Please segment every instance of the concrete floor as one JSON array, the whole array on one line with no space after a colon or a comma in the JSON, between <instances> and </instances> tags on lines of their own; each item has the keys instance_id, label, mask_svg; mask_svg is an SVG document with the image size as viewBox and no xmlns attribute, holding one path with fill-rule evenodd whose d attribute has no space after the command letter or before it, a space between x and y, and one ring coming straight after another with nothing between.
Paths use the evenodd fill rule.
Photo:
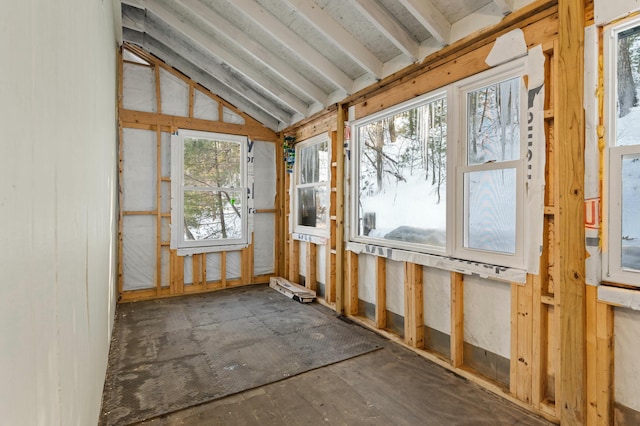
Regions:
<instances>
[{"instance_id":1,"label":"concrete floor","mask_svg":"<svg viewBox=\"0 0 640 426\"><path fill-rule=\"evenodd\" d=\"M388 340L383 349L299 375L282 381L257 388L142 423L148 425L349 425L546 425L551 424L488 392L394 343Z\"/></svg>"},{"instance_id":2,"label":"concrete floor","mask_svg":"<svg viewBox=\"0 0 640 426\"><path fill-rule=\"evenodd\" d=\"M269 384L261 386L155 418L141 423L145 425L408 425L542 425L551 424L492 394L460 377L391 341L380 339L382 348L378 350ZM265 298L265 288L256 290L255 298ZM325 309L327 314L333 315L327 308L317 306L308 312ZM351 324L356 334L360 326ZM260 303L255 305L263 309L268 305ZM251 295L245 291L243 297Z\"/></svg>"}]
</instances>

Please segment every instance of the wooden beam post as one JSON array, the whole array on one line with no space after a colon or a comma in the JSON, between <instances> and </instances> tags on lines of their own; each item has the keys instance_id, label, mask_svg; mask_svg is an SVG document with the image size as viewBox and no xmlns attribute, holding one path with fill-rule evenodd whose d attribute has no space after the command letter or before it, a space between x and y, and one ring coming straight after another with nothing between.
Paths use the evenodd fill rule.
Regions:
<instances>
[{"instance_id":1,"label":"wooden beam post","mask_svg":"<svg viewBox=\"0 0 640 426\"><path fill-rule=\"evenodd\" d=\"M463 274L456 272L451 272L451 281L450 310L451 318L450 351L451 363L453 367L459 367L463 365L464 359L463 351L464 347L464 285Z\"/></svg>"},{"instance_id":2,"label":"wooden beam post","mask_svg":"<svg viewBox=\"0 0 640 426\"><path fill-rule=\"evenodd\" d=\"M375 317L376 327L379 329L385 329L387 325L386 310L386 258L382 257L376 257L376 292Z\"/></svg>"},{"instance_id":3,"label":"wooden beam post","mask_svg":"<svg viewBox=\"0 0 640 426\"><path fill-rule=\"evenodd\" d=\"M559 262L557 268L559 281L556 288L558 298L560 329L560 395L556 395L556 402L560 407L560 418L562 425L584 424L586 420L586 404L585 391L586 385L585 314L584 213L584 114L583 105L585 0L558 0L559 30L557 84L558 92L555 108L557 131L556 145L562 165L558 164L559 178L557 183L558 199L556 222L556 246Z\"/></svg>"},{"instance_id":4,"label":"wooden beam post","mask_svg":"<svg viewBox=\"0 0 640 426\"><path fill-rule=\"evenodd\" d=\"M424 348L424 325L423 290L423 269L421 265L405 262L404 287L405 308L404 323L405 343L415 348Z\"/></svg>"},{"instance_id":5,"label":"wooden beam post","mask_svg":"<svg viewBox=\"0 0 640 426\"><path fill-rule=\"evenodd\" d=\"M285 242L287 237L285 224L287 220L285 204L286 194L283 145L284 141L284 134L281 133L279 141L276 145L275 149L276 153L276 191L275 206L276 210L275 229L276 270L276 276L284 276L285 272L286 258Z\"/></svg>"},{"instance_id":6,"label":"wooden beam post","mask_svg":"<svg viewBox=\"0 0 640 426\"><path fill-rule=\"evenodd\" d=\"M339 315L344 312L344 262L345 258L344 241L344 180L345 176L344 157L344 133L345 115L347 112L340 103L337 112L337 135L336 146L337 152L336 163L336 239L336 311Z\"/></svg>"},{"instance_id":7,"label":"wooden beam post","mask_svg":"<svg viewBox=\"0 0 640 426\"><path fill-rule=\"evenodd\" d=\"M345 309L349 315L358 315L358 254L349 251L346 252L347 260L346 264L348 277L347 294L346 300L347 302Z\"/></svg>"},{"instance_id":8,"label":"wooden beam post","mask_svg":"<svg viewBox=\"0 0 640 426\"><path fill-rule=\"evenodd\" d=\"M305 287L313 291L317 291L317 283L316 279L317 273L317 244L309 242L307 244L306 256L305 279Z\"/></svg>"},{"instance_id":9,"label":"wooden beam post","mask_svg":"<svg viewBox=\"0 0 640 426\"><path fill-rule=\"evenodd\" d=\"M299 247L300 242L298 240L294 240L289 233L289 240L290 238L289 247L289 254L288 258L289 262L288 269L288 279L293 282L298 283L299 281L299 266L300 262Z\"/></svg>"}]
</instances>

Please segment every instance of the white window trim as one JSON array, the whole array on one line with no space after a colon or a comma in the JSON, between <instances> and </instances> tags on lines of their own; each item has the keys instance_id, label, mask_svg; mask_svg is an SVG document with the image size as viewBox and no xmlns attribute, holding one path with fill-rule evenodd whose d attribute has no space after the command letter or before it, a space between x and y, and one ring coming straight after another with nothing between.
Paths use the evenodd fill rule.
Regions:
<instances>
[{"instance_id":1,"label":"white window trim","mask_svg":"<svg viewBox=\"0 0 640 426\"><path fill-rule=\"evenodd\" d=\"M248 173L246 161L242 160L247 158L247 136L179 129L176 133L172 133L171 138L171 237L170 248L178 250L178 255L212 252L244 248L248 243L248 200L247 191ZM240 159L241 181L239 190L244 196L241 204L242 226L242 238L195 241L185 241L184 236L183 182L184 174L184 138L197 138L216 139L229 142L237 142L240 146Z\"/></svg>"},{"instance_id":2,"label":"white window trim","mask_svg":"<svg viewBox=\"0 0 640 426\"><path fill-rule=\"evenodd\" d=\"M604 60L604 79L605 91L604 104L607 145L604 151L604 167L602 192L603 208L603 233L602 280L623 284L640 287L640 273L629 270L622 267L621 248L622 241L621 218L621 188L622 156L632 154L640 154L640 145L630 145L616 146L617 134L617 103L616 99L617 87L616 69L617 65L617 34L640 25L640 18L634 17L618 24L605 29L603 40Z\"/></svg>"},{"instance_id":3,"label":"white window trim","mask_svg":"<svg viewBox=\"0 0 640 426\"><path fill-rule=\"evenodd\" d=\"M525 233L524 226L527 214L524 208L525 200L525 183L524 174L526 150L526 135L525 128L527 108L527 92L522 76L526 74L526 59L518 59L451 84L453 89L453 97L456 103L456 125L452 125L452 141L457 140L455 158L455 172L451 173L452 185L455 189L452 199L453 205L449 212L448 222L453 223L453 257L521 269L525 269ZM464 173L506 169L515 169L517 177L516 200L516 237L515 253L511 254L474 249L465 247L464 236L464 222L466 207L464 201L465 197L464 178ZM472 165L467 165L468 148L467 137L467 93L476 90L511 79L520 76L520 159L514 160Z\"/></svg>"},{"instance_id":4,"label":"white window trim","mask_svg":"<svg viewBox=\"0 0 640 426\"><path fill-rule=\"evenodd\" d=\"M522 76L526 74L526 58L520 58L459 81L439 90L433 91L402 103L354 121L351 125L353 141L350 180L350 190L349 241L366 244L450 257L523 270L525 269L525 232L524 228L528 215L525 209L525 181L526 135L527 91ZM358 132L359 127L415 107L445 96L447 99L447 248L441 248L358 235L358 191L360 167ZM483 170L515 168L517 173L516 204L516 254L508 254L472 249L464 247L463 211L464 207L463 173L470 170L482 170L466 164L466 92L472 90L510 79L515 77L520 77L520 158L512 161L487 164Z\"/></svg>"},{"instance_id":5,"label":"white window trim","mask_svg":"<svg viewBox=\"0 0 640 426\"><path fill-rule=\"evenodd\" d=\"M330 212L331 194L330 180L331 174L331 140L328 133L323 133L302 141L295 144L296 159L300 159L299 152L300 149L324 142L327 142L328 152L328 167L327 174L329 178L327 182L301 185L297 183L301 172L299 162L294 163L294 172L292 176L293 183L290 187L290 196L293 201L293 207L291 210L293 217L293 228L295 233L323 237L329 237L331 223L328 212L327 216L327 226L324 228L319 228L301 225L298 222L298 216L299 202L297 189L303 187L326 187L328 196L327 203L327 208Z\"/></svg>"},{"instance_id":6,"label":"white window trim","mask_svg":"<svg viewBox=\"0 0 640 426\"><path fill-rule=\"evenodd\" d=\"M354 121L351 125L351 134L353 139L352 160L350 192L350 216L349 220L350 228L349 240L366 244L372 244L384 247L389 247L424 253L449 256L451 253L445 248L379 238L358 235L359 225L358 221L359 215L359 197L360 153L358 136L358 128L422 105L446 97L448 106L450 101L450 90L446 88L424 94L420 96ZM451 164L451 146L447 139L447 171ZM449 210L450 188L447 181L447 210ZM449 132L449 115L447 121L447 132ZM450 237L447 232L447 241ZM446 244L450 247L449 240ZM449 223L449 216L446 221Z\"/></svg>"}]
</instances>

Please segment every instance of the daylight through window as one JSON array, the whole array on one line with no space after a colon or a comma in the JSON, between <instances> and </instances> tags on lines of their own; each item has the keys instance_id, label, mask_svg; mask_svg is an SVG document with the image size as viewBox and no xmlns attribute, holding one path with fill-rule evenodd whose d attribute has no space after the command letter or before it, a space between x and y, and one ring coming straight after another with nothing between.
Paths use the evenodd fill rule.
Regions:
<instances>
[{"instance_id":1,"label":"daylight through window","mask_svg":"<svg viewBox=\"0 0 640 426\"><path fill-rule=\"evenodd\" d=\"M245 157L246 137L180 130L172 139L172 190L175 194L172 209L172 229L175 229L178 247L197 247L246 243L246 165Z\"/></svg>"},{"instance_id":2,"label":"daylight through window","mask_svg":"<svg viewBox=\"0 0 640 426\"><path fill-rule=\"evenodd\" d=\"M352 240L377 245L453 256L458 258L514 267L523 267L524 259L523 222L524 215L523 150L521 126L526 108L522 75L524 62L520 60L493 69L454 84L436 93L428 94L353 123L354 151L352 174Z\"/></svg>"},{"instance_id":3,"label":"daylight through window","mask_svg":"<svg viewBox=\"0 0 640 426\"><path fill-rule=\"evenodd\" d=\"M329 219L329 185L330 163L329 141L327 135L321 135L296 144L295 184L296 222L296 232L317 235L327 234Z\"/></svg>"},{"instance_id":4,"label":"daylight through window","mask_svg":"<svg viewBox=\"0 0 640 426\"><path fill-rule=\"evenodd\" d=\"M609 198L606 204L608 221L606 225L608 252L605 256L603 272L605 280L640 286L640 222L637 215L640 210L640 112L639 100L640 78L640 23L637 19L608 30L611 37L604 37L611 42L605 47L608 60L606 70L608 81L607 87L608 101L608 167L607 182Z\"/></svg>"}]
</instances>

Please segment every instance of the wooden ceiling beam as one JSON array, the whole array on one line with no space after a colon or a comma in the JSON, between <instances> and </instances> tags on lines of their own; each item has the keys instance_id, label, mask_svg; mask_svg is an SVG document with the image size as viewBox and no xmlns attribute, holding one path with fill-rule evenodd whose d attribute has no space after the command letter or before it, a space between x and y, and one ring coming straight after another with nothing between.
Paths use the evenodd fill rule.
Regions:
<instances>
[{"instance_id":1,"label":"wooden ceiling beam","mask_svg":"<svg viewBox=\"0 0 640 426\"><path fill-rule=\"evenodd\" d=\"M444 45L450 44L451 29L451 25L448 21L435 5L429 0L398 0L432 35L437 40Z\"/></svg>"},{"instance_id":2,"label":"wooden ceiling beam","mask_svg":"<svg viewBox=\"0 0 640 426\"><path fill-rule=\"evenodd\" d=\"M513 12L514 8L514 0L493 0L493 3L499 8L503 15L507 15Z\"/></svg>"},{"instance_id":3,"label":"wooden ceiling beam","mask_svg":"<svg viewBox=\"0 0 640 426\"><path fill-rule=\"evenodd\" d=\"M380 5L376 2L368 0L354 0L353 4L362 15L383 34L404 54L409 57L411 62L417 61L420 57L419 53L420 45L393 16Z\"/></svg>"},{"instance_id":4,"label":"wooden ceiling beam","mask_svg":"<svg viewBox=\"0 0 640 426\"><path fill-rule=\"evenodd\" d=\"M265 31L269 33L282 44L282 46L300 58L312 67L340 90L350 94L353 88L354 82L347 74L330 61L323 55L310 45L301 37L269 12L253 0L234 0L231 4Z\"/></svg>"},{"instance_id":5,"label":"wooden ceiling beam","mask_svg":"<svg viewBox=\"0 0 640 426\"><path fill-rule=\"evenodd\" d=\"M378 79L382 78L383 64L374 54L347 31L327 13L317 5L309 0L283 0L291 7L327 39L331 41L336 47L341 50L368 73L373 75Z\"/></svg>"},{"instance_id":6,"label":"wooden ceiling beam","mask_svg":"<svg viewBox=\"0 0 640 426\"><path fill-rule=\"evenodd\" d=\"M212 29L224 36L242 50L255 59L263 64L285 81L316 102L326 106L328 98L328 94L307 79L266 49L262 45L222 17L213 10L198 0L179 0L178 2L195 12ZM282 90L282 96L288 99L287 104L303 115L307 115L309 105L287 93Z\"/></svg>"},{"instance_id":7,"label":"wooden ceiling beam","mask_svg":"<svg viewBox=\"0 0 640 426\"><path fill-rule=\"evenodd\" d=\"M224 65L218 67L224 70L226 66L233 69L238 75L233 78L227 78L225 83L239 93L246 92L250 100L266 112L284 123L290 123L292 119L292 113L285 110L246 83L242 85L242 81L250 81L277 99L277 95L272 94L277 89L272 86L273 82L268 82L259 72L240 60L237 56L227 51L208 35L198 28L183 21L173 12L156 0L146 0L147 11L154 15L157 19L147 16L145 23L147 32L155 38L166 43L171 46L172 41L166 36L171 30L196 44L206 51L204 56L216 56ZM202 57L198 62L206 59ZM227 75L230 73L222 71Z\"/></svg>"}]
</instances>

